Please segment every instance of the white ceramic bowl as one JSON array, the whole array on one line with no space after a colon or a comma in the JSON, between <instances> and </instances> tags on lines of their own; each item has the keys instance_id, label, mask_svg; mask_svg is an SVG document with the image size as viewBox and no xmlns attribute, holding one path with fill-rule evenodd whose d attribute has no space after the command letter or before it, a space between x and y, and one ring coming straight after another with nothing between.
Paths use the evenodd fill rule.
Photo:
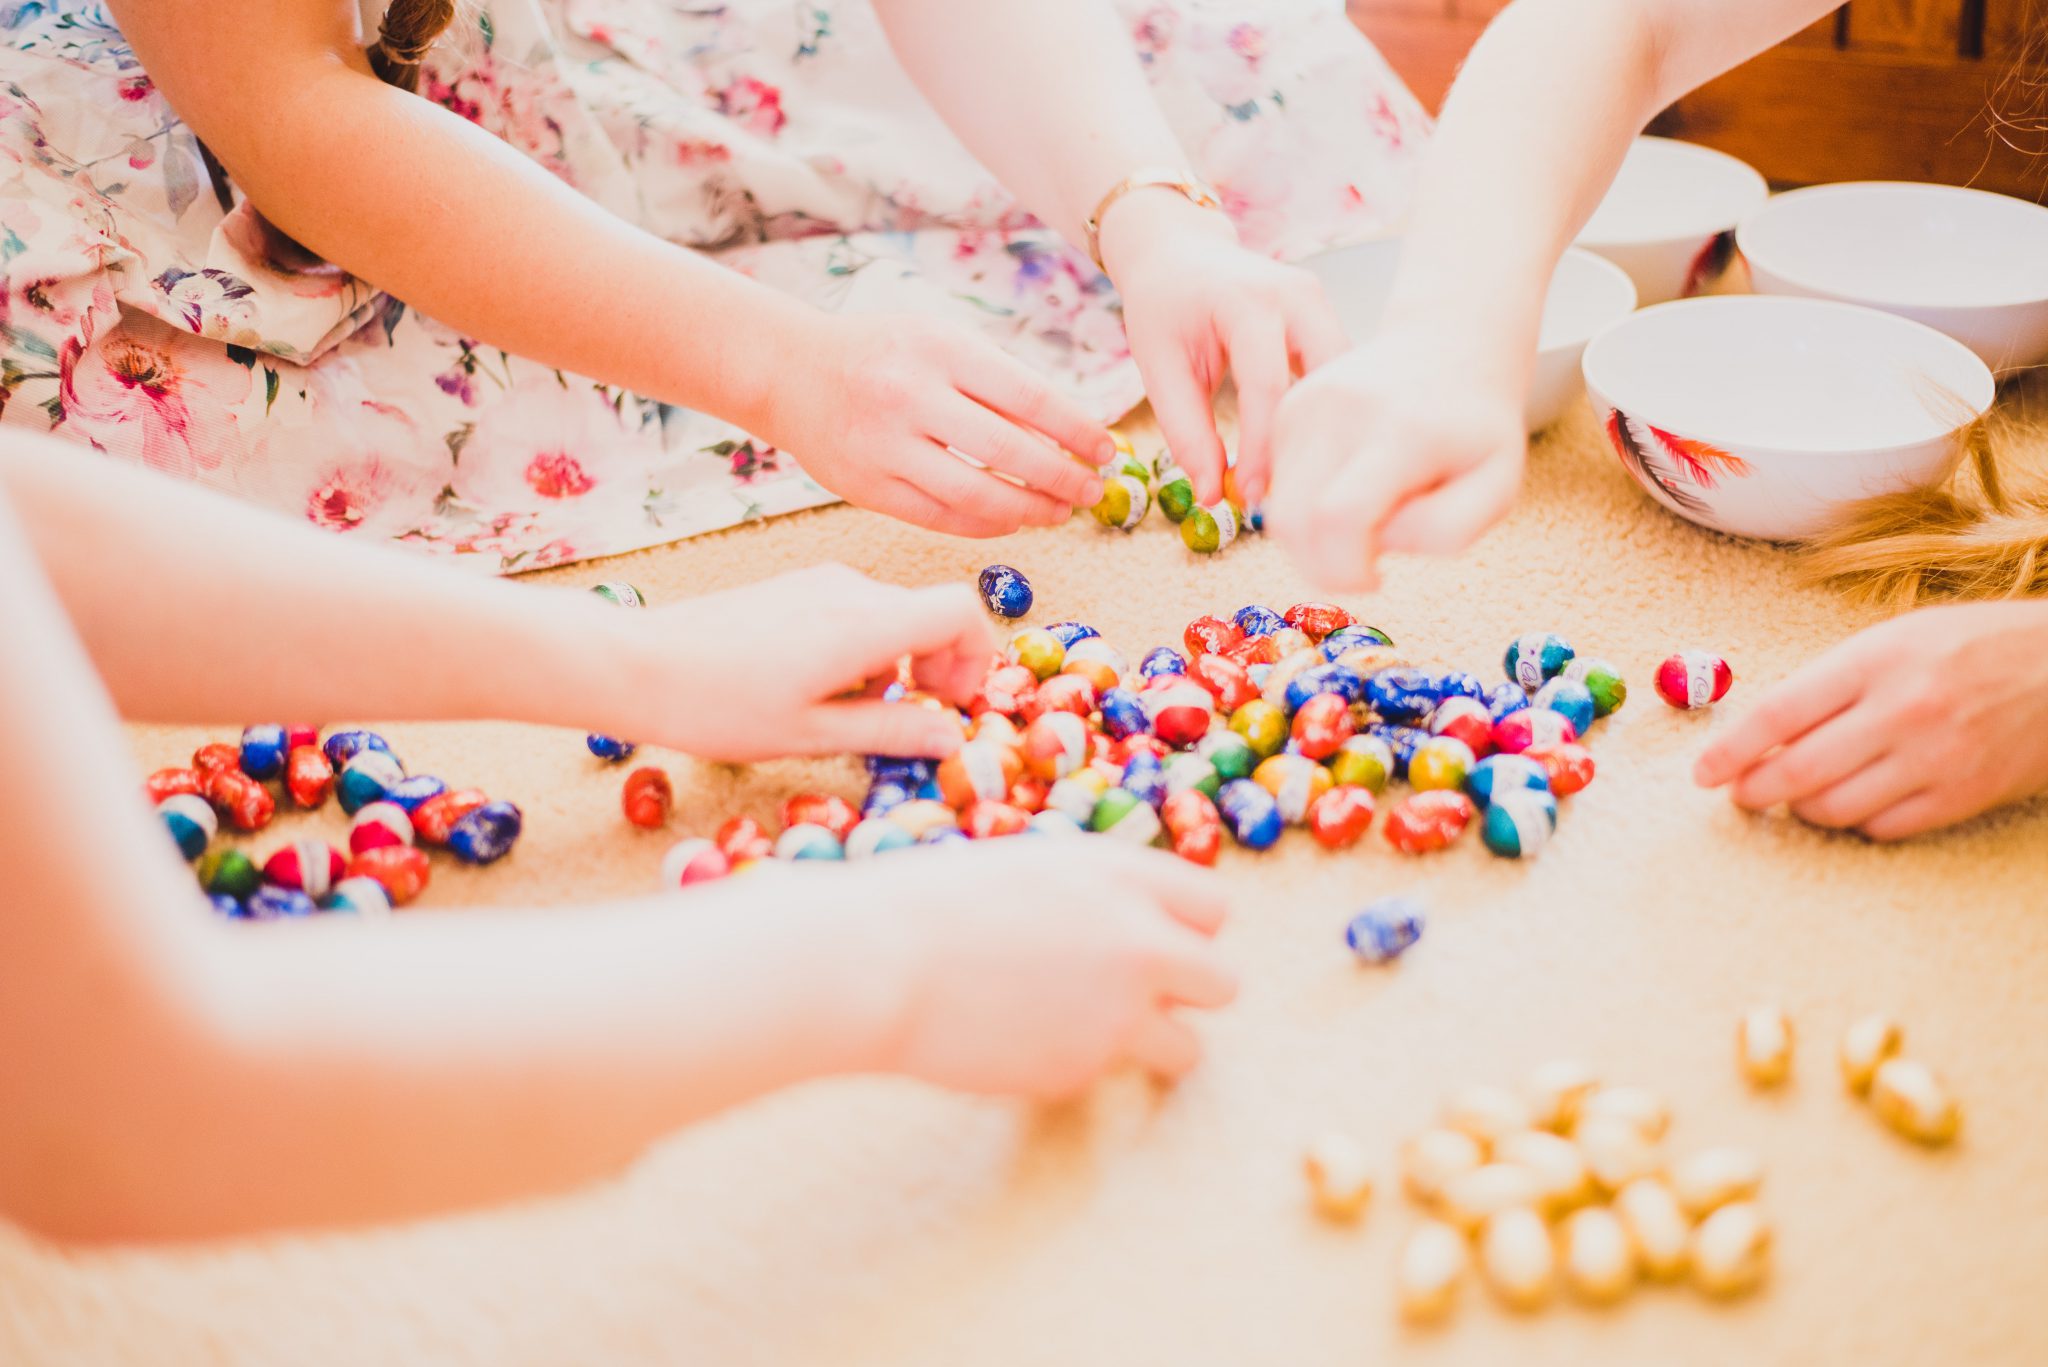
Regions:
<instances>
[{"instance_id":1,"label":"white ceramic bowl","mask_svg":"<svg viewBox=\"0 0 2048 1367\"><path fill-rule=\"evenodd\" d=\"M1597 336L1583 353L1584 376L1598 416L1625 468L1654 499L1695 523L1740 536L1789 541L1817 533L1843 506L1864 498L1934 484L1951 473L1962 451L1963 433L1993 402L1994 377L1977 355L1945 334L1894 314L1835 301L1739 294L1673 302L1639 312Z\"/></svg>"},{"instance_id":2,"label":"white ceramic bowl","mask_svg":"<svg viewBox=\"0 0 2048 1367\"><path fill-rule=\"evenodd\" d=\"M1769 196L1768 185L1760 173L1738 159L1712 149L1672 139L1641 137L1635 141L1606 196L1577 238L1577 244L1620 265L1635 282L1640 301L1647 306L1699 292L1724 265L1733 241L1724 237Z\"/></svg>"},{"instance_id":3,"label":"white ceramic bowl","mask_svg":"<svg viewBox=\"0 0 2048 1367\"><path fill-rule=\"evenodd\" d=\"M1573 249L1566 251L1552 279L1541 324L1538 354L1524 416L1531 433L1551 425L1584 389L1579 359L1587 342L1602 329L1633 310L1635 289L1622 269L1590 253ZM1319 278L1354 341L1362 341L1376 331L1391 289L1401 247L1401 239L1385 239L1327 252L1302 264Z\"/></svg>"},{"instance_id":4,"label":"white ceramic bowl","mask_svg":"<svg viewBox=\"0 0 2048 1367\"><path fill-rule=\"evenodd\" d=\"M2048 208L2012 197L1971 189L1906 182L1862 182L1818 186L1778 195L1747 217L1737 237L1759 292L1838 299L1876 307L1934 326L1966 344L1995 369L2033 364L2048 358Z\"/></svg>"}]
</instances>

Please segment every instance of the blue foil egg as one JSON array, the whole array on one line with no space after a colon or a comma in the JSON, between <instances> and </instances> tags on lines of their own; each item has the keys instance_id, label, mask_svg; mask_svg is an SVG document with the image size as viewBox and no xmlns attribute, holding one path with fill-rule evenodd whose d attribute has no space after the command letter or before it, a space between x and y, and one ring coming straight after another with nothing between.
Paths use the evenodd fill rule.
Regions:
<instances>
[{"instance_id":1,"label":"blue foil egg","mask_svg":"<svg viewBox=\"0 0 2048 1367\"><path fill-rule=\"evenodd\" d=\"M1496 754L1480 759L1472 768L1466 779L1465 790L1480 808L1491 806L1496 794L1520 790L1548 792L1550 785L1548 772L1540 762L1521 754Z\"/></svg>"},{"instance_id":2,"label":"blue foil egg","mask_svg":"<svg viewBox=\"0 0 2048 1367\"><path fill-rule=\"evenodd\" d=\"M1119 786L1137 796L1156 810L1163 804L1168 794L1168 785L1162 761L1151 753L1141 752L1132 756L1125 766Z\"/></svg>"},{"instance_id":3,"label":"blue foil egg","mask_svg":"<svg viewBox=\"0 0 2048 1367\"><path fill-rule=\"evenodd\" d=\"M1052 624L1045 629L1065 648L1070 647L1079 640L1100 637L1099 631L1091 626L1076 621L1064 621Z\"/></svg>"},{"instance_id":4,"label":"blue foil egg","mask_svg":"<svg viewBox=\"0 0 2048 1367\"><path fill-rule=\"evenodd\" d=\"M893 779L877 778L870 786L861 806L862 816L870 818L881 816L913 798L914 789Z\"/></svg>"},{"instance_id":5,"label":"blue foil egg","mask_svg":"<svg viewBox=\"0 0 2048 1367\"><path fill-rule=\"evenodd\" d=\"M1151 721L1149 715L1136 694L1121 688L1113 688L1104 692L1097 701L1105 732L1113 739L1119 740L1151 731Z\"/></svg>"},{"instance_id":6,"label":"blue foil egg","mask_svg":"<svg viewBox=\"0 0 2048 1367\"><path fill-rule=\"evenodd\" d=\"M586 737L586 745L591 754L602 760L615 763L628 758L637 750L635 743L599 734L593 733Z\"/></svg>"},{"instance_id":7,"label":"blue foil egg","mask_svg":"<svg viewBox=\"0 0 2048 1367\"><path fill-rule=\"evenodd\" d=\"M1155 677L1162 674L1186 675L1188 666L1187 658L1179 651L1169 646L1160 646L1149 651L1140 662L1139 673L1145 677Z\"/></svg>"},{"instance_id":8,"label":"blue foil egg","mask_svg":"<svg viewBox=\"0 0 2048 1367\"><path fill-rule=\"evenodd\" d=\"M1233 621L1246 638L1254 638L1272 635L1287 626L1284 616L1268 607L1254 604L1241 607L1233 617Z\"/></svg>"},{"instance_id":9,"label":"blue foil egg","mask_svg":"<svg viewBox=\"0 0 2048 1367\"><path fill-rule=\"evenodd\" d=\"M1455 671L1436 676L1436 687L1440 701L1453 697L1464 697L1484 703L1487 695L1487 686L1476 676L1468 672Z\"/></svg>"},{"instance_id":10,"label":"blue foil egg","mask_svg":"<svg viewBox=\"0 0 2048 1367\"><path fill-rule=\"evenodd\" d=\"M406 777L402 765L387 751L364 750L348 761L335 781L335 795L344 812L351 815L370 803L383 800L390 789Z\"/></svg>"},{"instance_id":11,"label":"blue foil egg","mask_svg":"<svg viewBox=\"0 0 2048 1367\"><path fill-rule=\"evenodd\" d=\"M368 877L359 876L343 879L334 885L324 905L324 909L331 912L356 915L367 918L388 915L393 911L390 897L383 885Z\"/></svg>"},{"instance_id":12,"label":"blue foil egg","mask_svg":"<svg viewBox=\"0 0 2048 1367\"><path fill-rule=\"evenodd\" d=\"M246 919L246 913L242 903L234 897L220 893L205 894L210 905L221 916L232 919Z\"/></svg>"},{"instance_id":13,"label":"blue foil egg","mask_svg":"<svg viewBox=\"0 0 2048 1367\"><path fill-rule=\"evenodd\" d=\"M197 860L205 851L218 830L218 819L212 807L205 799L193 794L175 794L157 805L157 813L186 861Z\"/></svg>"},{"instance_id":14,"label":"blue foil egg","mask_svg":"<svg viewBox=\"0 0 2048 1367\"><path fill-rule=\"evenodd\" d=\"M1345 933L1346 944L1359 959L1369 964L1384 964L1397 958L1420 940L1427 919L1421 906L1412 899L1404 897L1386 897L1373 902L1348 923Z\"/></svg>"},{"instance_id":15,"label":"blue foil egg","mask_svg":"<svg viewBox=\"0 0 2048 1367\"><path fill-rule=\"evenodd\" d=\"M390 747L381 735L371 731L360 729L349 729L330 733L323 745L323 752L331 765L338 771L364 750L375 750L390 754Z\"/></svg>"},{"instance_id":16,"label":"blue foil egg","mask_svg":"<svg viewBox=\"0 0 2048 1367\"><path fill-rule=\"evenodd\" d=\"M1362 675L1346 666L1328 663L1304 669L1287 682L1283 697L1284 708L1290 713L1297 711L1311 698L1319 694L1330 693L1343 697L1348 703L1354 703L1368 695L1369 683Z\"/></svg>"},{"instance_id":17,"label":"blue foil egg","mask_svg":"<svg viewBox=\"0 0 2048 1367\"><path fill-rule=\"evenodd\" d=\"M1267 790L1251 779L1235 779L1223 785L1217 799L1218 810L1236 842L1246 849L1263 850L1276 843L1284 829L1285 821L1277 802Z\"/></svg>"},{"instance_id":18,"label":"blue foil egg","mask_svg":"<svg viewBox=\"0 0 2048 1367\"><path fill-rule=\"evenodd\" d=\"M272 884L265 884L252 893L243 906L248 919L263 921L292 917L312 916L319 909L314 901L302 891L285 888Z\"/></svg>"},{"instance_id":19,"label":"blue foil egg","mask_svg":"<svg viewBox=\"0 0 2048 1367\"><path fill-rule=\"evenodd\" d=\"M1383 669L1372 676L1366 683L1366 698L1384 721L1399 723L1421 721L1432 712L1439 701L1436 678L1426 671L1405 667Z\"/></svg>"},{"instance_id":20,"label":"blue foil egg","mask_svg":"<svg viewBox=\"0 0 2048 1367\"><path fill-rule=\"evenodd\" d=\"M917 841L919 845L933 846L951 843L968 841L970 838L965 830L956 825L940 825L932 828L919 837Z\"/></svg>"},{"instance_id":21,"label":"blue foil egg","mask_svg":"<svg viewBox=\"0 0 2048 1367\"><path fill-rule=\"evenodd\" d=\"M447 784L437 777L429 775L417 775L408 777L387 789L384 799L397 805L409 813L430 799L447 791Z\"/></svg>"},{"instance_id":22,"label":"blue foil egg","mask_svg":"<svg viewBox=\"0 0 2048 1367\"><path fill-rule=\"evenodd\" d=\"M1394 778L1406 778L1410 761L1419 746L1431 738L1426 730L1410 726L1379 723L1367 728L1366 734L1377 737L1387 744L1395 762Z\"/></svg>"},{"instance_id":23,"label":"blue foil egg","mask_svg":"<svg viewBox=\"0 0 2048 1367\"><path fill-rule=\"evenodd\" d=\"M1559 677L1546 682L1532 697L1532 706L1557 712L1571 722L1575 733L1582 737L1593 723L1597 709L1595 700L1590 690L1582 683Z\"/></svg>"},{"instance_id":24,"label":"blue foil egg","mask_svg":"<svg viewBox=\"0 0 2048 1367\"><path fill-rule=\"evenodd\" d=\"M287 729L280 725L265 724L247 727L241 737L240 762L241 771L255 780L266 781L282 774L286 758L287 744Z\"/></svg>"},{"instance_id":25,"label":"blue foil egg","mask_svg":"<svg viewBox=\"0 0 2048 1367\"><path fill-rule=\"evenodd\" d=\"M978 580L978 588L984 604L991 613L1006 619L1018 618L1029 612L1035 598L1029 582L1021 572L1010 566L993 563L981 571Z\"/></svg>"},{"instance_id":26,"label":"blue foil egg","mask_svg":"<svg viewBox=\"0 0 2048 1367\"><path fill-rule=\"evenodd\" d=\"M510 852L522 833L524 816L516 805L507 801L493 801L466 814L450 828L446 847L454 856L466 863L480 865L493 863Z\"/></svg>"},{"instance_id":27,"label":"blue foil egg","mask_svg":"<svg viewBox=\"0 0 2048 1367\"><path fill-rule=\"evenodd\" d=\"M1516 682L1510 681L1494 685L1487 690L1483 699L1493 720L1497 722L1512 713L1527 709L1530 705L1529 695Z\"/></svg>"}]
</instances>

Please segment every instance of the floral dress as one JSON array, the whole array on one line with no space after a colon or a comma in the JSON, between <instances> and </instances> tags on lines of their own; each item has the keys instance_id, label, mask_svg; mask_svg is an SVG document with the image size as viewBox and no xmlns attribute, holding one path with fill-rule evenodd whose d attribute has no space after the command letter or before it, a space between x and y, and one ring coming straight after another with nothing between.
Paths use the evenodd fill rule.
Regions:
<instances>
[{"instance_id":1,"label":"floral dress","mask_svg":"<svg viewBox=\"0 0 2048 1367\"><path fill-rule=\"evenodd\" d=\"M0 419L222 489L334 531L410 544L502 572L634 549L832 500L791 458L722 421L546 367L465 336L299 248L214 184L203 150L139 65L104 5L87 0L0 0ZM420 93L505 140L577 190L643 227L828 310L929 310L982 330L1109 420L1141 396L1112 289L1082 254L1032 221L948 131L895 63L869 5L821 0L482 0L433 49ZM1426 117L1332 0L1118 0L1157 97L1199 170L1218 187L1249 245L1287 257L1382 231L1404 212Z\"/></svg>"}]
</instances>

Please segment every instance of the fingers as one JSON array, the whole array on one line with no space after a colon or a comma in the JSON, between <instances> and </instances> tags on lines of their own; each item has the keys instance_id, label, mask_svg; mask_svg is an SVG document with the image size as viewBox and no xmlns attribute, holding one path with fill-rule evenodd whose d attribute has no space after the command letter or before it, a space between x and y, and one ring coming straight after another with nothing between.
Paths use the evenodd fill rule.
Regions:
<instances>
[{"instance_id":1,"label":"fingers","mask_svg":"<svg viewBox=\"0 0 2048 1367\"><path fill-rule=\"evenodd\" d=\"M1695 764L1694 779L1701 787L1719 787L1744 773L1773 748L1785 745L1852 705L1862 694L1863 676L1851 657L1838 648L1769 690L1739 722L1707 746Z\"/></svg>"},{"instance_id":2,"label":"fingers","mask_svg":"<svg viewBox=\"0 0 2048 1367\"><path fill-rule=\"evenodd\" d=\"M996 636L975 594L964 585L948 584L912 589L870 582L873 591L858 603L851 640L857 642L858 658L849 662L865 678L892 668L904 655L941 662L940 676L955 671L960 664L972 665L973 676L942 695L963 702L972 691L998 647ZM927 688L944 679L920 678Z\"/></svg>"},{"instance_id":3,"label":"fingers","mask_svg":"<svg viewBox=\"0 0 2048 1367\"><path fill-rule=\"evenodd\" d=\"M1885 842L1901 840L1949 825L1975 815L1985 808L1950 794L1933 790L1916 793L1872 816L1861 824L1860 831L1870 839Z\"/></svg>"},{"instance_id":4,"label":"fingers","mask_svg":"<svg viewBox=\"0 0 2048 1367\"><path fill-rule=\"evenodd\" d=\"M1288 311L1288 330L1295 362L1304 376L1349 350L1353 345L1335 309L1319 287L1305 300Z\"/></svg>"},{"instance_id":5,"label":"fingers","mask_svg":"<svg viewBox=\"0 0 2048 1367\"><path fill-rule=\"evenodd\" d=\"M1026 365L992 345L962 347L954 357L954 379L964 393L986 407L1045 435L1060 447L1100 467L1115 454L1114 443L1106 428Z\"/></svg>"},{"instance_id":6,"label":"fingers","mask_svg":"<svg viewBox=\"0 0 2048 1367\"><path fill-rule=\"evenodd\" d=\"M943 758L961 746L963 731L957 715L924 706L868 700L828 702L810 709L791 741L788 754L882 754L918 758Z\"/></svg>"},{"instance_id":7,"label":"fingers","mask_svg":"<svg viewBox=\"0 0 2048 1367\"><path fill-rule=\"evenodd\" d=\"M1896 754L1887 754L1814 795L1792 802L1792 814L1814 825L1840 829L1854 828L1920 792L1924 785L1925 776Z\"/></svg>"},{"instance_id":8,"label":"fingers","mask_svg":"<svg viewBox=\"0 0 2048 1367\"><path fill-rule=\"evenodd\" d=\"M1102 496L1102 479L1097 471L1072 459L1059 449L1000 415L963 397L945 408L931 435L938 441L968 455L986 465L1022 480L1034 489L1072 506L1093 506Z\"/></svg>"},{"instance_id":9,"label":"fingers","mask_svg":"<svg viewBox=\"0 0 2048 1367\"><path fill-rule=\"evenodd\" d=\"M1398 508L1387 520L1379 542L1384 550L1447 555L1466 549L1509 510L1521 482L1522 462L1509 452L1500 452Z\"/></svg>"},{"instance_id":10,"label":"fingers","mask_svg":"<svg viewBox=\"0 0 2048 1367\"><path fill-rule=\"evenodd\" d=\"M1212 944L1179 927L1166 927L1157 952L1159 988L1162 996L1175 1003L1204 1009L1222 1007L1235 1000L1238 989L1237 976L1221 959Z\"/></svg>"},{"instance_id":11,"label":"fingers","mask_svg":"<svg viewBox=\"0 0 2048 1367\"><path fill-rule=\"evenodd\" d=\"M1338 472L1320 491L1296 484L1288 488L1289 499L1268 511L1273 526L1287 541L1302 569L1319 587L1329 592L1363 592L1376 586L1379 529L1402 494L1401 482L1369 460L1355 459L1346 463L1310 462L1317 467L1330 466Z\"/></svg>"},{"instance_id":12,"label":"fingers","mask_svg":"<svg viewBox=\"0 0 2048 1367\"><path fill-rule=\"evenodd\" d=\"M1201 1046L1193 1031L1183 1022L1161 1012L1155 1012L1146 1016L1138 1026L1128 1047L1130 1059L1147 1071L1164 1078L1179 1078L1193 1069L1201 1058Z\"/></svg>"},{"instance_id":13,"label":"fingers","mask_svg":"<svg viewBox=\"0 0 2048 1367\"><path fill-rule=\"evenodd\" d=\"M1227 910L1227 900L1222 883L1211 873L1161 851L1134 849L1111 842L1088 842L1092 855L1096 844L1105 846L1099 856L1110 865L1109 872L1127 885L1156 900L1163 910L1180 924L1203 935L1212 935L1220 928Z\"/></svg>"},{"instance_id":14,"label":"fingers","mask_svg":"<svg viewBox=\"0 0 2048 1367\"><path fill-rule=\"evenodd\" d=\"M1226 338L1238 399L1239 438L1237 471L1240 491L1249 507L1261 505L1269 483L1272 466L1272 435L1276 411L1292 379L1286 332L1281 318L1263 310L1234 325Z\"/></svg>"},{"instance_id":15,"label":"fingers","mask_svg":"<svg viewBox=\"0 0 2048 1367\"><path fill-rule=\"evenodd\" d=\"M1225 449L1216 428L1211 391L1197 376L1190 357L1177 347L1162 363L1147 364L1141 358L1140 367L1158 426L1175 461L1188 473L1198 501L1212 504L1222 498L1222 476L1226 461Z\"/></svg>"},{"instance_id":16,"label":"fingers","mask_svg":"<svg viewBox=\"0 0 2048 1367\"><path fill-rule=\"evenodd\" d=\"M984 539L1005 535L1017 529L1014 524L1007 525L1001 520L977 516L949 506L906 480L891 477L878 487L868 492L863 505L871 510L926 529L954 536Z\"/></svg>"},{"instance_id":17,"label":"fingers","mask_svg":"<svg viewBox=\"0 0 2048 1367\"><path fill-rule=\"evenodd\" d=\"M1835 786L1877 760L1891 747L1892 729L1871 706L1858 706L1842 712L1795 738L1751 767L1736 780L1731 794L1738 805L1751 810L1762 810L1784 802L1796 803Z\"/></svg>"},{"instance_id":18,"label":"fingers","mask_svg":"<svg viewBox=\"0 0 2048 1367\"><path fill-rule=\"evenodd\" d=\"M929 455L906 475L918 487L973 526L1000 528L997 532L969 533L983 535L1006 534L1022 526L1058 526L1071 516L1071 506L1037 491L1018 487L984 470L976 469L940 445L932 443Z\"/></svg>"}]
</instances>

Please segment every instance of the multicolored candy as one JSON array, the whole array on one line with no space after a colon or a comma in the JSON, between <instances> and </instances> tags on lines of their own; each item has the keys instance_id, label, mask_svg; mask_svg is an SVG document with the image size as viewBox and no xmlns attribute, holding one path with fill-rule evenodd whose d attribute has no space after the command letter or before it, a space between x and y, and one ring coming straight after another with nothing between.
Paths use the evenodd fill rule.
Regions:
<instances>
[{"instance_id":1,"label":"multicolored candy","mask_svg":"<svg viewBox=\"0 0 2048 1367\"><path fill-rule=\"evenodd\" d=\"M1376 965L1391 962L1419 941L1426 924L1426 916L1420 905L1411 899L1403 897L1388 897L1373 902L1347 924L1345 935L1346 944L1361 961Z\"/></svg>"},{"instance_id":2,"label":"multicolored candy","mask_svg":"<svg viewBox=\"0 0 2048 1367\"><path fill-rule=\"evenodd\" d=\"M1725 659L1706 650L1687 650L1668 657L1659 665L1654 678L1654 685L1660 697L1675 709L1688 710L1708 707L1724 698L1733 682L1732 669Z\"/></svg>"},{"instance_id":3,"label":"multicolored candy","mask_svg":"<svg viewBox=\"0 0 2048 1367\"><path fill-rule=\"evenodd\" d=\"M1525 691L1533 692L1550 679L1560 674L1575 656L1575 650L1563 636L1553 633L1537 633L1518 637L1507 649L1504 661L1504 667L1508 678L1521 685Z\"/></svg>"}]
</instances>

